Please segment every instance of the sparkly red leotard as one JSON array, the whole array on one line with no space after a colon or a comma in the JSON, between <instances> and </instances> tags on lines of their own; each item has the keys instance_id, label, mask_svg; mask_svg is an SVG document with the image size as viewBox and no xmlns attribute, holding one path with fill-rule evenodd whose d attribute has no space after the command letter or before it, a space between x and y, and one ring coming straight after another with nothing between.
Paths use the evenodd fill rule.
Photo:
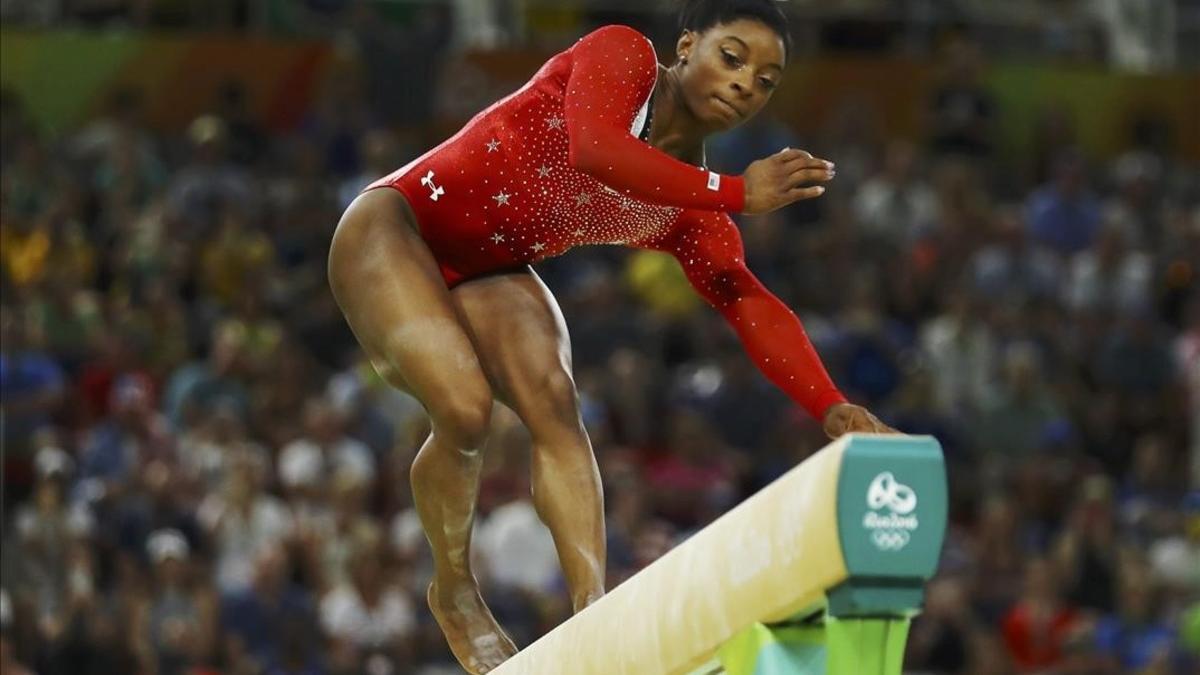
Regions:
<instances>
[{"instance_id":1,"label":"sparkly red leotard","mask_svg":"<svg viewBox=\"0 0 1200 675\"><path fill-rule=\"evenodd\" d=\"M587 35L570 48L550 59L524 87L478 114L455 136L368 188L392 187L405 195L419 222L419 227L449 287L487 273L533 263L586 244L621 244L665 251L677 257L695 288L729 320L762 372L819 420L831 404L846 401L831 381L796 316L745 268L740 233L724 211L741 211L745 199L741 177L719 175L672 158L638 139L647 130L649 102L659 70L656 55L648 39L629 27L607 26Z\"/></svg>"}]
</instances>

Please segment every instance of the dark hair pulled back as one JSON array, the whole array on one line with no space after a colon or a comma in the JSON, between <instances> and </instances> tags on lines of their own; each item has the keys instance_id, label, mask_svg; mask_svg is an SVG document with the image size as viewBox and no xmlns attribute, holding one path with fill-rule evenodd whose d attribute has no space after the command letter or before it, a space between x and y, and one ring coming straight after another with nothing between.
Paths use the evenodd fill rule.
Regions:
<instances>
[{"instance_id":1,"label":"dark hair pulled back","mask_svg":"<svg viewBox=\"0 0 1200 675\"><path fill-rule=\"evenodd\" d=\"M776 32L784 42L787 58L792 54L792 43L788 27L788 20L781 8L779 0L682 0L680 4L679 17L679 30L702 32L716 25L726 23L743 18L758 20Z\"/></svg>"}]
</instances>

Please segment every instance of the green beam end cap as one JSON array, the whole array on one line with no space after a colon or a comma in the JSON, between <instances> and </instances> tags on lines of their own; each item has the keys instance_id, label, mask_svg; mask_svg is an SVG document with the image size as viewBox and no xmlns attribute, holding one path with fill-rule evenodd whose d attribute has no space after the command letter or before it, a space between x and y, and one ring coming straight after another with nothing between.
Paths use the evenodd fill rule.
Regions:
<instances>
[{"instance_id":1,"label":"green beam end cap","mask_svg":"<svg viewBox=\"0 0 1200 675\"><path fill-rule=\"evenodd\" d=\"M936 571L946 529L948 504L946 474L941 446L934 437L863 434L851 434L846 448L839 477L837 500L839 538L850 579L865 578L897 582L929 580Z\"/></svg>"}]
</instances>

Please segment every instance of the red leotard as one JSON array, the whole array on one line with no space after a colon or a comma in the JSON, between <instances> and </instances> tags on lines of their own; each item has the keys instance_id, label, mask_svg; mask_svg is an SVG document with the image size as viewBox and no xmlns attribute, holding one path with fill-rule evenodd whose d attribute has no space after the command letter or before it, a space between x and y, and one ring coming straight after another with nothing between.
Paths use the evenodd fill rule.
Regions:
<instances>
[{"instance_id":1,"label":"red leotard","mask_svg":"<svg viewBox=\"0 0 1200 675\"><path fill-rule=\"evenodd\" d=\"M656 54L646 37L625 26L607 26L587 35L570 48L550 59L525 86L476 115L458 134L368 188L392 187L405 195L417 218L419 227L449 286L487 273L533 263L588 243L628 245L665 251L678 258L694 287L729 320L761 371L819 420L831 404L846 401L831 381L796 316L745 268L741 238L734 222L722 211L740 211L745 203L741 177L719 175L672 158L640 140L658 71Z\"/></svg>"}]
</instances>

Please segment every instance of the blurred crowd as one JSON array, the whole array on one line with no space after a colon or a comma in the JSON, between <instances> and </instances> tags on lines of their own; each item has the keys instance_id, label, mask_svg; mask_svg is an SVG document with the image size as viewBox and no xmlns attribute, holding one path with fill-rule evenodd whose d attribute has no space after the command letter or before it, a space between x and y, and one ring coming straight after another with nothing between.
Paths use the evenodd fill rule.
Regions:
<instances>
[{"instance_id":1,"label":"blurred crowd","mask_svg":"<svg viewBox=\"0 0 1200 675\"><path fill-rule=\"evenodd\" d=\"M411 497L407 469L429 427L419 403L385 385L361 356L327 289L324 259L341 211L362 187L441 139L377 116L364 88L348 78L333 81L294 131L267 131L248 111L244 92L232 81L183 134L151 130L139 92L122 89L86 125L52 138L41 135L13 93L0 98L0 324L4 499L0 596L0 669L7 674L287 675L458 673L423 600L432 565ZM764 216L740 218L750 267L799 314L833 376L848 396L906 432L934 434L945 448L950 472L951 522L941 567L909 638L908 668L921 673L1196 673L1200 630L1200 172L1176 153L1171 128L1152 114L1133 120L1117 157L1090 157L1075 144L1076 120L1054 115L1036 124L1035 155L1015 162L994 146L1000 111L972 68L955 66L929 100L923 138L885 138L871 109L846 101L822 134L804 139L768 114L712 142L712 167L733 173L786 144L836 161L839 175L825 197ZM572 333L576 378L606 491L610 586L618 584L741 500L827 444L819 426L760 377L721 318L695 297L674 262L649 252L601 246L572 252L537 268L559 299ZM492 610L520 646L528 644L570 614L555 550L529 499L529 440L518 419L500 409L489 441L472 556Z\"/></svg>"},{"instance_id":2,"label":"blurred crowd","mask_svg":"<svg viewBox=\"0 0 1200 675\"><path fill-rule=\"evenodd\" d=\"M1200 0L884 0L782 0L793 21L801 50L851 49L928 55L934 46L939 29L952 25L970 26L986 37L988 52L1020 58L1037 57L1106 64L1125 71L1150 72L1200 63L1200 51L1193 41L1200 36ZM564 46L597 24L626 22L662 39L674 38L676 8L683 0L347 0L0 0L0 16L9 25L40 27L68 25L120 29L238 30L281 35L325 35L368 11L397 24L420 22L422 15L435 15L454 23L454 40L459 47L486 48L516 45Z\"/></svg>"}]
</instances>

